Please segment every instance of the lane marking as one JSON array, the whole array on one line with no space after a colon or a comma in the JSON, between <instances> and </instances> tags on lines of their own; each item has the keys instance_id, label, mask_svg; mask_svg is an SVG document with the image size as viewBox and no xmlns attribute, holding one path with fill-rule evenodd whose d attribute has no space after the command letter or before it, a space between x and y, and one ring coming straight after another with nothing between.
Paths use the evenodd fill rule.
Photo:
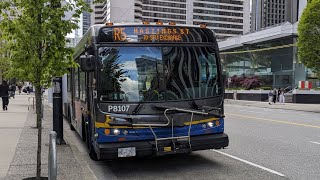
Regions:
<instances>
[{"instance_id":1,"label":"lane marking","mask_svg":"<svg viewBox=\"0 0 320 180\"><path fill-rule=\"evenodd\" d=\"M213 151L229 157L245 163L250 165L261 169L280 176L283 177L285 177L285 175L281 173L270 169L254 163L248 161L234 156L217 150L211 150Z\"/></svg>"},{"instance_id":2,"label":"lane marking","mask_svg":"<svg viewBox=\"0 0 320 180\"><path fill-rule=\"evenodd\" d=\"M300 123L290 122L286 121L278 120L263 118L256 117L243 115L228 113L226 113L226 115L230 115L235 116L247 118L251 119L255 119L265 121L275 122L280 123L294 125L308 127L316 128L320 129L320 126L313 125Z\"/></svg>"},{"instance_id":3,"label":"lane marking","mask_svg":"<svg viewBox=\"0 0 320 180\"><path fill-rule=\"evenodd\" d=\"M320 145L320 143L318 142L310 141L310 143L312 143Z\"/></svg>"}]
</instances>

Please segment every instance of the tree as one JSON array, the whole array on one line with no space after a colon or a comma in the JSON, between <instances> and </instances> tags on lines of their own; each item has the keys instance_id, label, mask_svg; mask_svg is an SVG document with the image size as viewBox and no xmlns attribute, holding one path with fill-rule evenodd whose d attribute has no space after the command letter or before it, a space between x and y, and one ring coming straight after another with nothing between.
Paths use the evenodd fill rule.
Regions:
<instances>
[{"instance_id":1,"label":"tree","mask_svg":"<svg viewBox=\"0 0 320 180\"><path fill-rule=\"evenodd\" d=\"M298 26L298 53L299 59L303 62L306 67L311 68L317 75L319 79L320 77L320 0L313 0L308 2L306 9L304 11Z\"/></svg>"},{"instance_id":2,"label":"tree","mask_svg":"<svg viewBox=\"0 0 320 180\"><path fill-rule=\"evenodd\" d=\"M65 36L73 30L77 28L77 23L82 11L89 11L89 5L83 0L75 0L77 1L68 0L64 3L60 4L61 0L8 0L6 1L1 1L0 5L2 21L0 22L1 42L5 42L6 49L9 53L9 56L6 56L6 63L9 63L11 67L7 71L8 76L13 76L17 78L30 81L35 87L36 111L37 116L38 138L37 161L37 179L40 179L41 171L41 160L42 110L42 88L50 83L53 77L62 75L67 72L68 68L78 66L72 59L73 50L66 47ZM63 20L66 12L73 12L72 19Z\"/></svg>"}]
</instances>

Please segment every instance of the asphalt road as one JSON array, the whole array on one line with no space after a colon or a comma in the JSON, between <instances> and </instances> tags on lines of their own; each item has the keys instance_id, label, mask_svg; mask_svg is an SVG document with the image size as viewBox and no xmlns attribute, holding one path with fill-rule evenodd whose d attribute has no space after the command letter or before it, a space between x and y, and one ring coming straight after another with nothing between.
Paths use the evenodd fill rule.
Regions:
<instances>
[{"instance_id":1,"label":"asphalt road","mask_svg":"<svg viewBox=\"0 0 320 180\"><path fill-rule=\"evenodd\" d=\"M311 179L320 179L320 114L307 112L251 107L235 105L226 105L226 111L225 130L230 139L230 146L226 149L217 151L211 150L195 152L189 155L174 155L162 157L152 158L129 159L116 161L102 161L96 162L91 160L86 152L85 146L74 132L70 133L75 145L79 151L78 155L85 165L94 175L98 179L203 179Z\"/></svg>"},{"instance_id":2,"label":"asphalt road","mask_svg":"<svg viewBox=\"0 0 320 180\"><path fill-rule=\"evenodd\" d=\"M269 168L284 174L288 179L320 179L320 114L316 113L276 109L260 108L244 106L230 105L226 105L226 123L225 121L226 132L230 137L230 144L229 148L222 151Z\"/></svg>"}]
</instances>

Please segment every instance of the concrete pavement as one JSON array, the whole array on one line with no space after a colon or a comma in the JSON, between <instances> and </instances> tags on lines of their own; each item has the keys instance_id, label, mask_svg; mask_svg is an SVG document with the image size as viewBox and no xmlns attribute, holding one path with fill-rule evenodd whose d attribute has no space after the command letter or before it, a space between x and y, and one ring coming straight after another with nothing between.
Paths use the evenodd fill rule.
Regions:
<instances>
[{"instance_id":1,"label":"concrete pavement","mask_svg":"<svg viewBox=\"0 0 320 180\"><path fill-rule=\"evenodd\" d=\"M10 98L9 102L8 111L2 111L2 104L1 102L0 119L0 145L1 143L0 150L0 179L4 179L8 171L11 162L14 156L16 147L17 147L19 139L25 123L27 119L28 112L27 108L28 102L28 95L17 95L15 99Z\"/></svg>"},{"instance_id":2,"label":"concrete pavement","mask_svg":"<svg viewBox=\"0 0 320 180\"><path fill-rule=\"evenodd\" d=\"M17 95L15 100L11 100L7 112L0 112L0 144L1 142L0 151L0 160L1 168L0 175L0 180L19 180L30 177L35 177L36 173L36 163L37 141L36 117L36 115L33 110L28 111L28 95ZM65 139L67 143L66 145L61 145L57 146L57 164L58 180L80 180L85 179L92 180L97 179L92 174L82 163L75 155L78 152L72 149L73 144L70 144L68 139ZM41 175L44 177L48 177L48 155L49 133L52 129L53 120L52 119L52 110L47 105L45 100L45 105L42 134L42 167L42 171Z\"/></svg>"},{"instance_id":3,"label":"concrete pavement","mask_svg":"<svg viewBox=\"0 0 320 180\"><path fill-rule=\"evenodd\" d=\"M225 104L235 105L250 106L264 108L276 109L293 110L298 111L313 112L320 113L320 104L306 104L288 103L283 104L285 105L278 103L269 105L268 102L253 101L237 100L225 99Z\"/></svg>"}]
</instances>

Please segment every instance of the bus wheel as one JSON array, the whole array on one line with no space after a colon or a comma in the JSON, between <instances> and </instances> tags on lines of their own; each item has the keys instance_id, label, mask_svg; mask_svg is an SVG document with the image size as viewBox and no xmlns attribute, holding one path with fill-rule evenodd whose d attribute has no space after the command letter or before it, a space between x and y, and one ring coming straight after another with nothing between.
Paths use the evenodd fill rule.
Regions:
<instances>
[{"instance_id":1,"label":"bus wheel","mask_svg":"<svg viewBox=\"0 0 320 180\"><path fill-rule=\"evenodd\" d=\"M98 157L96 152L94 150L92 144L91 146L90 144L91 148L89 148L89 155L92 160L97 161L98 161Z\"/></svg>"},{"instance_id":2,"label":"bus wheel","mask_svg":"<svg viewBox=\"0 0 320 180\"><path fill-rule=\"evenodd\" d=\"M75 131L75 129L72 124L72 119L70 111L69 112L68 118L70 130Z\"/></svg>"},{"instance_id":3,"label":"bus wheel","mask_svg":"<svg viewBox=\"0 0 320 180\"><path fill-rule=\"evenodd\" d=\"M98 157L96 151L95 153L94 147L93 147L91 138L92 138L89 131L86 131L87 137L86 135L87 139L87 146L89 151L89 155L92 160L97 161L98 161ZM88 127L87 130L89 129Z\"/></svg>"},{"instance_id":4,"label":"bus wheel","mask_svg":"<svg viewBox=\"0 0 320 180\"><path fill-rule=\"evenodd\" d=\"M87 139L87 126L85 122L84 123L84 119L82 116L82 139L85 143Z\"/></svg>"}]
</instances>

